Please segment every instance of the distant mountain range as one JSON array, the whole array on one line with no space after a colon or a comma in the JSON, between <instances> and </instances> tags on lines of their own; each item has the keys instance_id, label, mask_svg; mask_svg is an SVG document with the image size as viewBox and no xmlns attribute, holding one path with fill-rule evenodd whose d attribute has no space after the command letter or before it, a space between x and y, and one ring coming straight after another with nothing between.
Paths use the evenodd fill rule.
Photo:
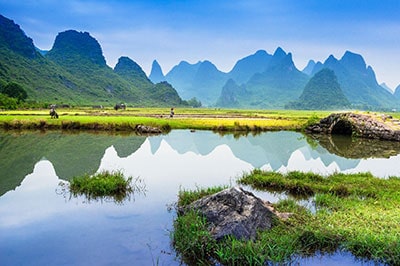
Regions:
<instances>
[{"instance_id":1,"label":"distant mountain range","mask_svg":"<svg viewBox=\"0 0 400 266\"><path fill-rule=\"evenodd\" d=\"M388 110L398 108L400 104L400 91L396 89L394 95L387 86L378 84L372 67L367 66L361 55L346 51L340 61L331 55L323 63L310 60L306 67L301 71L296 68L293 62L291 53L287 53L279 46L272 55L262 50L258 51L254 54L238 60L232 70L227 73L219 71L211 62L207 61L190 64L184 61L180 63L164 76L165 80L172 84L179 94L185 97L196 97L206 105L210 106L242 108L273 108L281 109L285 107L293 108L297 106L289 103L299 102L301 94L303 102L306 97L303 93L306 85L315 74L325 68L332 70L337 79L340 89L344 95L342 104L328 105L332 108L342 106L355 109L381 109ZM313 89L308 95L312 95L326 85L313 82ZM334 92L331 97L325 98L323 102L338 101ZM313 107L301 105L308 109ZM323 106L322 102L316 105Z\"/></svg>"},{"instance_id":2,"label":"distant mountain range","mask_svg":"<svg viewBox=\"0 0 400 266\"><path fill-rule=\"evenodd\" d=\"M185 61L181 62L164 75L158 62L154 60L149 78L140 66L128 57L120 57L114 69L107 66L100 44L87 32L68 30L58 34L50 51L41 51L35 47L31 38L27 37L17 24L11 20L0 15L0 87L12 82L22 85L28 94L28 102L63 103L77 105L112 105L118 102L124 102L132 106L200 106L199 100L205 106L229 108L261 108L268 109L299 108L311 109L321 106L332 108L348 107L354 109L385 110L398 109L400 105L400 85L393 94L384 84L378 84L372 67L367 66L362 56L348 51L339 60L331 55L323 63L311 60L301 72L294 64L291 54L278 47L272 55L261 49L253 54L238 60L230 72L226 73L221 71L210 61L201 61L195 64L191 64ZM325 84L326 78L314 79L312 78L323 69L330 69L336 78L337 83ZM318 102L311 103L309 98L319 93L323 96L320 101L336 103L329 105ZM335 93L327 93L334 88ZM344 97L336 98L340 93ZM312 101L319 100L313 97Z\"/></svg>"}]
</instances>

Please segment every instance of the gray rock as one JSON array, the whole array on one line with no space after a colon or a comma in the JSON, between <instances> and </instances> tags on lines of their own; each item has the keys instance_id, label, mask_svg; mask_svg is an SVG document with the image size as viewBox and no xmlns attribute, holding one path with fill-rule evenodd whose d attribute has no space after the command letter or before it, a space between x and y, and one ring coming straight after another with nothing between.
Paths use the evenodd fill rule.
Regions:
<instances>
[{"instance_id":1,"label":"gray rock","mask_svg":"<svg viewBox=\"0 0 400 266\"><path fill-rule=\"evenodd\" d=\"M220 240L225 237L230 235L240 239L255 239L258 230L270 229L273 225L273 219L279 217L273 212L273 208L256 196L238 187L234 187L209 196L204 197L194 202L179 211L184 212L190 209L195 209L205 216L209 224L209 229L215 239Z\"/></svg>"},{"instance_id":2,"label":"gray rock","mask_svg":"<svg viewBox=\"0 0 400 266\"><path fill-rule=\"evenodd\" d=\"M162 133L162 130L156 127L153 127L139 124L135 126L135 131L142 134L158 134Z\"/></svg>"}]
</instances>

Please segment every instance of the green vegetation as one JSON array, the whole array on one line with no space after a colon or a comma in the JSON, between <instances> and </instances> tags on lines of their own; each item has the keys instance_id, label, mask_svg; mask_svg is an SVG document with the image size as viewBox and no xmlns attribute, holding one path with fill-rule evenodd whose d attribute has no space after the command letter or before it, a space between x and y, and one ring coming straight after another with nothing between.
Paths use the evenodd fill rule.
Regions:
<instances>
[{"instance_id":1,"label":"green vegetation","mask_svg":"<svg viewBox=\"0 0 400 266\"><path fill-rule=\"evenodd\" d=\"M125 157L135 152L143 143L146 139L146 136L140 136L126 132L87 132L77 131L71 132L51 131L44 133L41 131L13 131L2 131L0 141L0 160L1 164L0 175L0 196L20 185L24 178L34 170L34 165L39 161L45 158L51 162L57 171L57 176L61 179L70 182L73 177L94 174L99 169L104 152L107 148L113 145L119 157Z\"/></svg>"},{"instance_id":2,"label":"green vegetation","mask_svg":"<svg viewBox=\"0 0 400 266\"><path fill-rule=\"evenodd\" d=\"M4 86L0 87L0 93L7 95L9 97L17 99L18 103L19 102L25 101L27 97L27 93L23 88L22 86L17 83L13 82L10 82Z\"/></svg>"},{"instance_id":3,"label":"green vegetation","mask_svg":"<svg viewBox=\"0 0 400 266\"><path fill-rule=\"evenodd\" d=\"M85 195L89 200L94 199L99 199L108 197L113 199L117 202L122 202L129 194L134 192L134 188L132 185L132 177L125 179L123 173L119 171L113 172L103 171L92 176L88 175L79 176L73 178L70 184L70 191L74 196L81 195Z\"/></svg>"},{"instance_id":4,"label":"green vegetation","mask_svg":"<svg viewBox=\"0 0 400 266\"><path fill-rule=\"evenodd\" d=\"M310 210L298 204L296 200L289 198L275 203L274 208L279 212L289 212L293 214L286 220L278 220L271 230L261 231L255 241L242 241L228 237L220 242L210 240L211 235L207 228L207 222L195 212L178 216L174 224L175 230L172 235L176 249L181 253L183 260L209 262L215 260L225 265L263 265L267 262L278 263L287 263L297 256L312 256L317 252L327 253L334 252L338 250L349 251L356 257L390 265L398 265L400 261L400 213L398 207L400 203L400 178L392 177L385 179L377 178L368 173L350 174L343 174L337 173L326 177L311 173L291 172L284 174L256 170L238 179L239 183L252 185L256 188L276 192L281 192L304 197L310 197L315 206L315 210ZM204 188L201 193L194 191L190 197L194 199L204 193ZM180 198L177 206L190 203ZM186 197L189 192L178 194Z\"/></svg>"},{"instance_id":5,"label":"green vegetation","mask_svg":"<svg viewBox=\"0 0 400 266\"><path fill-rule=\"evenodd\" d=\"M197 190L196 191L192 191L184 190L179 191L178 200L178 206L184 206L189 204L205 196L214 194L228 187L226 186L219 186L221 187L201 188L197 188Z\"/></svg>"},{"instance_id":6,"label":"green vegetation","mask_svg":"<svg viewBox=\"0 0 400 266\"><path fill-rule=\"evenodd\" d=\"M84 108L75 109L71 108L57 109L59 115L59 119L51 119L48 110L26 110L6 111L0 112L0 127L7 129L63 129L68 130L77 129L88 130L133 131L136 125L140 124L157 127L167 131L171 129L186 129L213 130L217 132L236 132L241 134L251 132L259 132L269 130L301 130L305 124L309 122L310 117L314 119L320 119L328 115L329 111L302 111L280 110L245 110L223 109L189 108L175 108L175 117L169 118L169 108L129 108L123 111L115 111L110 107L102 109Z\"/></svg>"},{"instance_id":7,"label":"green vegetation","mask_svg":"<svg viewBox=\"0 0 400 266\"><path fill-rule=\"evenodd\" d=\"M18 108L18 107L22 107L26 105L25 101L27 97L27 93L23 87L19 84L15 82L5 83L7 82L1 82L1 78L0 81L0 111L1 109L10 110L14 110Z\"/></svg>"},{"instance_id":8,"label":"green vegetation","mask_svg":"<svg viewBox=\"0 0 400 266\"><path fill-rule=\"evenodd\" d=\"M119 67L117 71L107 66L100 45L90 34L71 30L60 33L56 38L53 48L44 56L35 50L32 40L11 20L0 15L0 66L0 84L15 83L23 87L27 95L20 95L16 98L26 98L26 106L30 107L39 105L46 106L50 104L87 105L103 105L110 106L122 101L132 106L188 106L188 102L181 100L175 89L164 84L156 85L149 81L140 67L136 68L137 64L126 64L126 60ZM0 103L2 109L13 109L14 107Z\"/></svg>"},{"instance_id":9,"label":"green vegetation","mask_svg":"<svg viewBox=\"0 0 400 266\"><path fill-rule=\"evenodd\" d=\"M206 219L194 211L189 211L187 214L178 216L174 223L173 240L174 245L177 251L179 251L183 260L189 265L205 265L210 264L210 258L213 257L214 250L217 243L212 237L207 228L208 226Z\"/></svg>"},{"instance_id":10,"label":"green vegetation","mask_svg":"<svg viewBox=\"0 0 400 266\"><path fill-rule=\"evenodd\" d=\"M0 109L14 110L17 109L18 106L17 99L10 97L2 93L0 93Z\"/></svg>"},{"instance_id":11,"label":"green vegetation","mask_svg":"<svg viewBox=\"0 0 400 266\"><path fill-rule=\"evenodd\" d=\"M298 100L288 103L284 108L291 109L314 110L328 110L343 109L350 108L351 104L343 93L339 83L338 84L337 78L334 72L327 68L325 68L318 72L309 80L304 89Z\"/></svg>"}]
</instances>

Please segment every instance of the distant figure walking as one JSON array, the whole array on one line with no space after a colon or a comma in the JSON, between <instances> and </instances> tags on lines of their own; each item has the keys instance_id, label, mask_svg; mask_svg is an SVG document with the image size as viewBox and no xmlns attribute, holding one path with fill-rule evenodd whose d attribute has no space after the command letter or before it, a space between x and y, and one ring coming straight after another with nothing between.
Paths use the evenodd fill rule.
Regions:
<instances>
[{"instance_id":1,"label":"distant figure walking","mask_svg":"<svg viewBox=\"0 0 400 266\"><path fill-rule=\"evenodd\" d=\"M52 119L54 119L52 118L58 119L59 117L55 109L55 105L51 105L50 108L50 115Z\"/></svg>"},{"instance_id":2,"label":"distant figure walking","mask_svg":"<svg viewBox=\"0 0 400 266\"><path fill-rule=\"evenodd\" d=\"M171 108L170 113L170 114L171 119L174 115L174 108Z\"/></svg>"}]
</instances>

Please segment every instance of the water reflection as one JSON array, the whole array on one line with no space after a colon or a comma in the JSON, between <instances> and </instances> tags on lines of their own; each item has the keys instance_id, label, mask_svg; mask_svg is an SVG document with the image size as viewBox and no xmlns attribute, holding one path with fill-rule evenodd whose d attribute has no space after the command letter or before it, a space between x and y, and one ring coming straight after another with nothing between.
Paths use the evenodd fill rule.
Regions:
<instances>
[{"instance_id":1,"label":"water reflection","mask_svg":"<svg viewBox=\"0 0 400 266\"><path fill-rule=\"evenodd\" d=\"M0 132L0 160L1 164L0 175L0 195L11 189L19 185L25 176L32 172L35 164L42 159L46 159L52 162L56 170L57 175L62 179L68 180L75 176L82 175L86 173L91 174L95 173L99 167L101 159L106 148L112 145L116 148L120 156L126 156L135 152L145 140L147 138L134 135L129 136L100 134L91 134L87 133L73 134L58 132L51 132L47 133L39 132Z\"/></svg>"},{"instance_id":2,"label":"water reflection","mask_svg":"<svg viewBox=\"0 0 400 266\"><path fill-rule=\"evenodd\" d=\"M311 146L313 142L317 142L316 146L320 145L329 151L330 153L335 154L341 157L358 159L365 158L389 158L392 156L397 156L400 152L400 142L390 141L385 141L373 139L357 138L351 138L350 136L338 135L330 135L321 134L317 135L309 135L308 138Z\"/></svg>"},{"instance_id":3,"label":"water reflection","mask_svg":"<svg viewBox=\"0 0 400 266\"><path fill-rule=\"evenodd\" d=\"M349 144L341 146L336 140L329 140L329 147L326 140L312 140L297 132L270 132L255 136L236 138L231 135L220 136L206 131L191 132L182 130L165 135L146 137L80 133L72 135L57 132L45 133L0 133L0 236L0 257L3 265L37 265L46 264L103 265L107 264L130 265L134 262L139 265L179 265L170 244L169 232L175 214L169 211L167 205L174 203L179 190L216 185L234 185L237 177L255 168L283 171L297 170L312 171L324 174L336 171L349 172L369 171L379 176L400 175L400 159L397 149L393 148L395 156L376 158L377 153L348 158L344 150ZM103 170L122 170L125 176L139 177L146 185L146 194L135 195L135 199L122 205L106 202L93 202L86 204L86 198L65 198L56 193L59 182L84 173L95 173ZM258 194L271 202L278 200L265 193Z\"/></svg>"},{"instance_id":4,"label":"water reflection","mask_svg":"<svg viewBox=\"0 0 400 266\"><path fill-rule=\"evenodd\" d=\"M15 191L10 191L1 197L1 206L5 206L1 210L0 227L5 227L9 226L16 227L35 222L48 217L48 215L57 213L57 205L62 200L54 193L54 189L60 180L56 177L55 171L51 163L43 160L38 162L34 167L33 173L27 175L19 187L16 188Z\"/></svg>"}]
</instances>

